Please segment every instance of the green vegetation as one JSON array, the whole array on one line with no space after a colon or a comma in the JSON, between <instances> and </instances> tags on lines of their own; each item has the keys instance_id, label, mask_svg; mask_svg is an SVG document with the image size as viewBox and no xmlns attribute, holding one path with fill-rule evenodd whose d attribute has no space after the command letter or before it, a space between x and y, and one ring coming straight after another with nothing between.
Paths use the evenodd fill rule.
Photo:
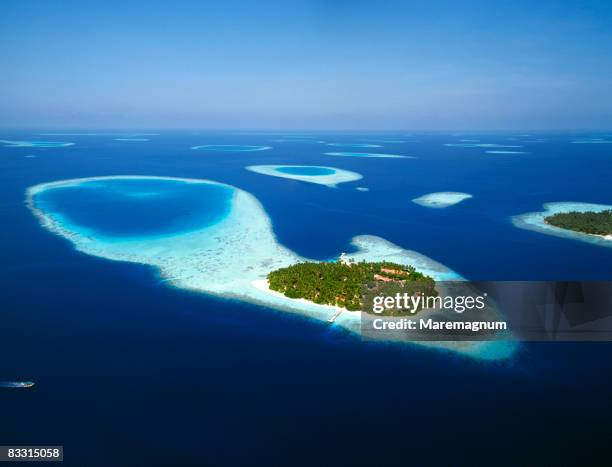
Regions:
<instances>
[{"instance_id":1,"label":"green vegetation","mask_svg":"<svg viewBox=\"0 0 612 467\"><path fill-rule=\"evenodd\" d=\"M384 284L395 284L420 283L422 289L433 290L435 283L433 279L418 272L412 267L389 262L363 262L356 263L336 262L306 262L279 269L268 274L268 280L270 289L280 292L290 298L303 298L318 304L334 305L352 310L361 310L363 293L367 284L377 283Z\"/></svg>"},{"instance_id":2,"label":"green vegetation","mask_svg":"<svg viewBox=\"0 0 612 467\"><path fill-rule=\"evenodd\" d=\"M575 211L563 213L558 213L545 218L545 222L551 225L562 228L575 231L598 235L612 235L612 209L599 212L577 212Z\"/></svg>"}]
</instances>

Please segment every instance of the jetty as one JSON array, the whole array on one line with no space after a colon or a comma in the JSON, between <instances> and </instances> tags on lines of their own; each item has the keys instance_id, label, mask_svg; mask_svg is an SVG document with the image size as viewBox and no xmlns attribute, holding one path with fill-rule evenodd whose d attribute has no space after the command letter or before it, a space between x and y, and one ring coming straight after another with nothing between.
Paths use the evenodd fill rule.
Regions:
<instances>
[{"instance_id":1,"label":"jetty","mask_svg":"<svg viewBox=\"0 0 612 467\"><path fill-rule=\"evenodd\" d=\"M330 317L327 321L330 324L334 323L337 318L341 315L344 310L338 310L335 314Z\"/></svg>"}]
</instances>

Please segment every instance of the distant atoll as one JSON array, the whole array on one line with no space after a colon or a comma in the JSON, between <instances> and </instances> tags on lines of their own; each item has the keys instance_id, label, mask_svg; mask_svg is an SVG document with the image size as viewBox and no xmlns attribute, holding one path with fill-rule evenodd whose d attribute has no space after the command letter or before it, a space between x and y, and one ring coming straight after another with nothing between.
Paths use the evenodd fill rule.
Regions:
<instances>
[{"instance_id":1,"label":"distant atoll","mask_svg":"<svg viewBox=\"0 0 612 467\"><path fill-rule=\"evenodd\" d=\"M445 143L444 146L451 147L477 148L519 148L523 146L519 145L510 145L491 143Z\"/></svg>"},{"instance_id":2,"label":"distant atoll","mask_svg":"<svg viewBox=\"0 0 612 467\"><path fill-rule=\"evenodd\" d=\"M610 216L567 215L559 216L560 214L581 213L601 213L612 210L612 205L607 205L576 202L556 202L543 204L545 211L528 213L512 217L512 222L517 227L559 237L582 241L605 247L612 247L612 236L604 231L600 234L590 233L596 224L598 229L604 224L609 226Z\"/></svg>"},{"instance_id":3,"label":"distant atoll","mask_svg":"<svg viewBox=\"0 0 612 467\"><path fill-rule=\"evenodd\" d=\"M133 137L148 136L158 136L160 133L103 133L98 132L94 133L40 133L41 136L112 136L129 138Z\"/></svg>"},{"instance_id":4,"label":"distant atoll","mask_svg":"<svg viewBox=\"0 0 612 467\"><path fill-rule=\"evenodd\" d=\"M346 157L353 157L376 158L393 158L412 159L416 158L413 156L409 156L392 154L378 153L373 153L351 152L327 152L323 155Z\"/></svg>"},{"instance_id":5,"label":"distant atoll","mask_svg":"<svg viewBox=\"0 0 612 467\"><path fill-rule=\"evenodd\" d=\"M307 144L325 144L325 141L321 140L305 139L290 138L288 139L275 139L271 140L272 142L279 143L286 143Z\"/></svg>"},{"instance_id":6,"label":"distant atoll","mask_svg":"<svg viewBox=\"0 0 612 467\"><path fill-rule=\"evenodd\" d=\"M407 143L410 141L404 140L384 139L379 139L377 140L370 140L374 143L391 144L402 144Z\"/></svg>"},{"instance_id":7,"label":"distant atoll","mask_svg":"<svg viewBox=\"0 0 612 467\"><path fill-rule=\"evenodd\" d=\"M246 169L253 172L265 175L290 179L306 182L324 185L330 187L335 187L339 184L353 181L361 179L362 175L355 172L345 170L333 167L321 166L280 165L255 165L253 166L247 166Z\"/></svg>"},{"instance_id":8,"label":"distant atoll","mask_svg":"<svg viewBox=\"0 0 612 467\"><path fill-rule=\"evenodd\" d=\"M200 145L192 147L192 149L202 151L234 152L250 152L263 151L268 150L273 148L269 146L251 145L231 145L219 144L217 145Z\"/></svg>"},{"instance_id":9,"label":"distant atoll","mask_svg":"<svg viewBox=\"0 0 612 467\"><path fill-rule=\"evenodd\" d=\"M574 144L612 144L612 140L608 140L601 138L584 138L584 139L572 141L571 143Z\"/></svg>"},{"instance_id":10,"label":"distant atoll","mask_svg":"<svg viewBox=\"0 0 612 467\"><path fill-rule=\"evenodd\" d=\"M3 143L5 147L9 147L40 148L52 148L67 147L76 144L72 142L43 141L26 141L4 140L0 140L0 143Z\"/></svg>"},{"instance_id":11,"label":"distant atoll","mask_svg":"<svg viewBox=\"0 0 612 467\"><path fill-rule=\"evenodd\" d=\"M115 141L134 142L146 142L151 140L147 138L146 138L115 138Z\"/></svg>"},{"instance_id":12,"label":"distant atoll","mask_svg":"<svg viewBox=\"0 0 612 467\"><path fill-rule=\"evenodd\" d=\"M459 192L436 192L421 196L412 200L415 203L428 208L445 208L459 203L467 199L472 198L471 194Z\"/></svg>"},{"instance_id":13,"label":"distant atoll","mask_svg":"<svg viewBox=\"0 0 612 467\"><path fill-rule=\"evenodd\" d=\"M116 176L66 180L32 186L26 191L27 204L43 227L73 243L77 250L87 254L111 260L132 262L153 266L165 282L177 287L250 302L303 315L317 320L328 321L334 316L334 325L361 335L360 311L340 313L337 307L288 298L280 293L268 290L266 277L271 272L306 260L277 242L270 219L257 199L250 194L232 186L204 180L163 177ZM233 191L230 212L217 222L199 229L169 236L156 235L138 238L110 238L97 236L87 227L65 222L61 215L47 213L38 203L37 197L47 191L117 179L123 182L147 180L169 180L187 183L205 183L219 185ZM346 261L383 261L412 266L419 272L436 280L460 280L461 276L442 265L416 252L407 250L374 236L357 236L351 241L355 252L345 256ZM454 342L422 342L412 342L412 344L455 352L481 359L501 359L510 357L517 345L510 341ZM145 197L149 202L156 203L156 197ZM170 184L166 189L171 189L177 184Z\"/></svg>"},{"instance_id":14,"label":"distant atoll","mask_svg":"<svg viewBox=\"0 0 612 467\"><path fill-rule=\"evenodd\" d=\"M31 381L26 381L24 382L0 382L0 388L29 388L34 387L35 383Z\"/></svg>"},{"instance_id":15,"label":"distant atoll","mask_svg":"<svg viewBox=\"0 0 612 467\"><path fill-rule=\"evenodd\" d=\"M327 143L328 146L342 147L363 148L369 148L382 147L384 146L378 144L362 143Z\"/></svg>"}]
</instances>

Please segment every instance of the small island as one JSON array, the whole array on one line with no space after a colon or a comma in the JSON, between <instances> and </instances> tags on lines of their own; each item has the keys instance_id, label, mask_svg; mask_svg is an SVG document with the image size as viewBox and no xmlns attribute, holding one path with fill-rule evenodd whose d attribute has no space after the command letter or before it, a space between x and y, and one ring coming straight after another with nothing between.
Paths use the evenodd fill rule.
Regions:
<instances>
[{"instance_id":1,"label":"small island","mask_svg":"<svg viewBox=\"0 0 612 467\"><path fill-rule=\"evenodd\" d=\"M612 247L612 223L611 219L612 205L588 203L571 201L551 202L543 204L544 210L539 212L531 212L513 216L512 221L516 227L559 237L586 242L599 246L608 248Z\"/></svg>"},{"instance_id":2,"label":"small island","mask_svg":"<svg viewBox=\"0 0 612 467\"><path fill-rule=\"evenodd\" d=\"M267 277L270 289L279 292L292 299L303 299L322 305L331 305L351 311L368 310L371 297L383 291L387 294L391 292L408 291L412 294L421 293L427 296L437 296L434 279L416 271L414 267L388 262L357 262L346 260L343 253L338 262L302 262L270 272Z\"/></svg>"},{"instance_id":3,"label":"small island","mask_svg":"<svg viewBox=\"0 0 612 467\"><path fill-rule=\"evenodd\" d=\"M577 211L565 212L561 212L545 217L545 222L550 225L560 228L595 235L607 237L612 236L612 209L601 211L600 212L588 211L581 212Z\"/></svg>"}]
</instances>

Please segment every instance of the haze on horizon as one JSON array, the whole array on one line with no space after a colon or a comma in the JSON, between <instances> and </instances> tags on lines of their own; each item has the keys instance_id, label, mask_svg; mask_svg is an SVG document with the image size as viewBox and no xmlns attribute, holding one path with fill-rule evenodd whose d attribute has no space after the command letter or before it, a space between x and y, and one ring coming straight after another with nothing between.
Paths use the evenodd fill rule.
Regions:
<instances>
[{"instance_id":1,"label":"haze on horizon","mask_svg":"<svg viewBox=\"0 0 612 467\"><path fill-rule=\"evenodd\" d=\"M393 0L197 1L88 1L4 0L0 20L0 128L169 128L369 130L497 130L612 129L612 1L470 1L434 0L427 2Z\"/></svg>"}]
</instances>

